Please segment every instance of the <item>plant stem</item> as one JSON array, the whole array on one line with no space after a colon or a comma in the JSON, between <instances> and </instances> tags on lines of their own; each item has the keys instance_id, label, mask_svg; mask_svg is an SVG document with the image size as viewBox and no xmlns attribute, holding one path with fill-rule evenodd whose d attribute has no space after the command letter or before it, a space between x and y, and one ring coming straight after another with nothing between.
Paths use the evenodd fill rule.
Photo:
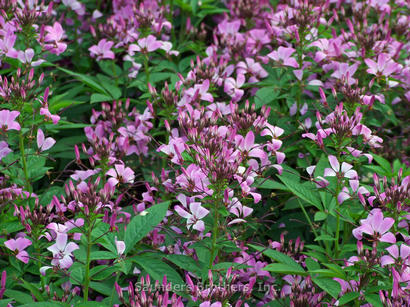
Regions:
<instances>
[{"instance_id":1,"label":"plant stem","mask_svg":"<svg viewBox=\"0 0 410 307\"><path fill-rule=\"evenodd\" d=\"M149 90L149 86L148 86L150 82L149 64L149 62L148 55L145 55L144 60L144 66L146 78L147 88L147 90Z\"/></svg>"},{"instance_id":2,"label":"plant stem","mask_svg":"<svg viewBox=\"0 0 410 307\"><path fill-rule=\"evenodd\" d=\"M89 227L87 231L87 250L85 267L84 286L84 301L85 303L88 302L88 297L90 278L90 264L91 244L92 246L91 237L91 232L92 228L90 224L89 223Z\"/></svg>"},{"instance_id":3,"label":"plant stem","mask_svg":"<svg viewBox=\"0 0 410 307\"><path fill-rule=\"evenodd\" d=\"M337 209L336 212L337 215L336 220L336 224L335 243L335 257L337 258L339 254L339 247L340 229L340 215ZM339 178L338 180L336 190L336 196L335 194L337 207L338 207L338 202L337 198L340 192L340 187Z\"/></svg>"},{"instance_id":4,"label":"plant stem","mask_svg":"<svg viewBox=\"0 0 410 307\"><path fill-rule=\"evenodd\" d=\"M311 228L313 233L314 233L316 239L317 236L318 238L318 234L314 227L312 222L306 211L304 207L300 201L298 197L297 199L303 213Z\"/></svg>"},{"instance_id":5,"label":"plant stem","mask_svg":"<svg viewBox=\"0 0 410 307\"><path fill-rule=\"evenodd\" d=\"M19 147L21 155L21 159L23 166L23 170L26 184L25 185L26 190L31 193L31 185L29 179L27 164L25 154L24 142L24 138L22 133L20 129L19 136Z\"/></svg>"},{"instance_id":6,"label":"plant stem","mask_svg":"<svg viewBox=\"0 0 410 307\"><path fill-rule=\"evenodd\" d=\"M218 235L218 224L219 214L218 210L217 201L215 201L214 209L215 209L214 219L214 223L213 227L212 236L211 255L210 259L209 268L211 269L213 265L213 261L215 257L216 259L217 254L216 247L216 243ZM216 251L216 255L215 253Z\"/></svg>"}]
</instances>

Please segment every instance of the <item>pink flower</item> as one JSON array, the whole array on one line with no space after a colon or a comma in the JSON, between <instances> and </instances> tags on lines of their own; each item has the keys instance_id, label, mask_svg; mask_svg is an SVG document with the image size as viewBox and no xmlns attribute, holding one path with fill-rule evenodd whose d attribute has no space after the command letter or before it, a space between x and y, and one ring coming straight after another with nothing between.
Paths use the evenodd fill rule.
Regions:
<instances>
[{"instance_id":1,"label":"pink flower","mask_svg":"<svg viewBox=\"0 0 410 307\"><path fill-rule=\"evenodd\" d=\"M222 303L221 302L217 302L211 303L210 301L206 301L202 303L198 306L201 307L222 307Z\"/></svg>"},{"instance_id":2,"label":"pink flower","mask_svg":"<svg viewBox=\"0 0 410 307\"><path fill-rule=\"evenodd\" d=\"M410 247L403 243L402 243L400 247L400 251L397 245L393 245L385 249L389 252L390 255L385 255L381 257L381 266L385 266L387 265L396 263L396 262L401 260L403 264L404 263L407 263L410 259L409 260L410 252Z\"/></svg>"},{"instance_id":3,"label":"pink flower","mask_svg":"<svg viewBox=\"0 0 410 307\"><path fill-rule=\"evenodd\" d=\"M20 124L16 121L15 120L20 114L21 113L17 111L1 110L0 113L0 127L1 129L5 129L6 131L11 130L17 130L19 131L21 129Z\"/></svg>"},{"instance_id":4,"label":"pink flower","mask_svg":"<svg viewBox=\"0 0 410 307\"><path fill-rule=\"evenodd\" d=\"M108 179L108 184L109 182L111 186L116 186L119 182L124 183L133 183L135 178L134 171L130 168L122 164L115 164L114 168L116 169L112 168L105 174L112 177Z\"/></svg>"},{"instance_id":5,"label":"pink flower","mask_svg":"<svg viewBox=\"0 0 410 307\"><path fill-rule=\"evenodd\" d=\"M237 79L231 78L227 78L225 81L224 86L224 90L228 95L232 97L232 102L238 102L245 92L239 88L245 83L245 76L242 74L238 74Z\"/></svg>"},{"instance_id":6,"label":"pink flower","mask_svg":"<svg viewBox=\"0 0 410 307\"><path fill-rule=\"evenodd\" d=\"M358 67L357 63L350 66L348 65L350 64L346 63L332 62L335 66L335 70L332 74L331 77L341 80L343 79L348 85L352 85L356 82L356 81L357 80L352 77L356 71Z\"/></svg>"},{"instance_id":7,"label":"pink flower","mask_svg":"<svg viewBox=\"0 0 410 307\"><path fill-rule=\"evenodd\" d=\"M181 168L182 174L176 177L176 182L181 188L186 189L191 192L207 193L209 195L213 195L213 190L211 190L207 187L210 185L209 179L200 167L194 164L190 164L187 168Z\"/></svg>"},{"instance_id":8,"label":"pink flower","mask_svg":"<svg viewBox=\"0 0 410 307\"><path fill-rule=\"evenodd\" d=\"M44 115L46 119L51 120L55 126L59 121L60 119L60 116L51 114L48 108L49 107L44 107L40 108L40 115Z\"/></svg>"},{"instance_id":9,"label":"pink flower","mask_svg":"<svg viewBox=\"0 0 410 307\"><path fill-rule=\"evenodd\" d=\"M129 47L128 52L130 56L132 56L137 52L147 53L148 52L152 52L162 47L163 46L163 42L162 41L158 41L155 36L151 35L150 35L145 38L142 38L137 41L137 44L131 44Z\"/></svg>"},{"instance_id":10,"label":"pink flower","mask_svg":"<svg viewBox=\"0 0 410 307\"><path fill-rule=\"evenodd\" d=\"M53 26L45 26L45 30L48 34L47 33L44 39L45 41L50 43L45 45L45 49L50 51L50 52L55 54L58 55L65 51L67 47L67 44L61 42L62 39L63 41L64 35L64 31L60 23L56 22L55 22Z\"/></svg>"},{"instance_id":11,"label":"pink flower","mask_svg":"<svg viewBox=\"0 0 410 307\"><path fill-rule=\"evenodd\" d=\"M50 149L56 142L52 137L45 138L43 131L39 128L37 132L37 145L40 152Z\"/></svg>"},{"instance_id":12,"label":"pink flower","mask_svg":"<svg viewBox=\"0 0 410 307\"><path fill-rule=\"evenodd\" d=\"M23 249L25 249L33 243L28 239L21 237L20 237L16 239L11 239L5 242L4 243L5 246L16 253L16 258L23 262L27 264L29 260L29 256L27 252Z\"/></svg>"},{"instance_id":13,"label":"pink flower","mask_svg":"<svg viewBox=\"0 0 410 307\"><path fill-rule=\"evenodd\" d=\"M208 215L209 211L200 205L202 204L198 202L193 202L189 204L189 209L191 213L190 213L185 210L180 206L179 205L175 206L175 211L182 217L187 219L187 227L189 230L192 226L192 228L201 232L203 232L205 228L205 224L204 223L201 219Z\"/></svg>"},{"instance_id":14,"label":"pink flower","mask_svg":"<svg viewBox=\"0 0 410 307\"><path fill-rule=\"evenodd\" d=\"M274 51L268 54L267 56L273 60L278 62L282 62L284 66L289 66L291 67L298 68L299 66L296 60L290 56L296 51L294 50L296 49L283 47L279 47L277 51Z\"/></svg>"},{"instance_id":15,"label":"pink flower","mask_svg":"<svg viewBox=\"0 0 410 307\"><path fill-rule=\"evenodd\" d=\"M397 241L393 233L387 231L393 226L394 222L394 218L384 218L381 210L377 208L372 210L367 218L360 221L361 225L353 230L353 234L356 239L362 240L362 234L365 233L373 237L373 239L383 242L394 243Z\"/></svg>"},{"instance_id":16,"label":"pink flower","mask_svg":"<svg viewBox=\"0 0 410 307\"><path fill-rule=\"evenodd\" d=\"M331 166L331 168L326 168L324 171L324 176L326 177L335 176L343 178L344 177L351 179L357 179L358 175L356 171L352 170L353 166L345 162L343 162L341 167L340 168L340 164L335 156L331 155L330 154L328 158Z\"/></svg>"},{"instance_id":17,"label":"pink flower","mask_svg":"<svg viewBox=\"0 0 410 307\"><path fill-rule=\"evenodd\" d=\"M8 147L8 143L4 141L0 141L0 162L1 160L1 159L8 155L8 154L12 152L12 150Z\"/></svg>"},{"instance_id":18,"label":"pink flower","mask_svg":"<svg viewBox=\"0 0 410 307\"><path fill-rule=\"evenodd\" d=\"M249 131L245 137L238 135L235 136L235 143L237 144L238 148L241 152L245 154L249 157L253 157L261 159L262 165L266 165L268 162L268 158L266 152L260 148L259 148L258 144L255 144L255 137L252 131Z\"/></svg>"},{"instance_id":19,"label":"pink flower","mask_svg":"<svg viewBox=\"0 0 410 307\"><path fill-rule=\"evenodd\" d=\"M110 50L114 44L114 42L110 41L105 40L107 39L103 39L98 42L98 45L94 45L88 49L90 52L92 57L97 57L97 61L101 60L102 59L113 59L115 58L115 54Z\"/></svg>"},{"instance_id":20,"label":"pink flower","mask_svg":"<svg viewBox=\"0 0 410 307\"><path fill-rule=\"evenodd\" d=\"M55 244L47 248L47 249L53 253L53 260L51 261L51 265L58 266L62 269L68 269L73 264L72 255L72 251L79 249L78 245L72 242L67 244L67 234L61 233L57 233L56 242Z\"/></svg>"},{"instance_id":21,"label":"pink flower","mask_svg":"<svg viewBox=\"0 0 410 307\"><path fill-rule=\"evenodd\" d=\"M377 64L374 60L370 59L366 59L364 60L368 67L367 71L369 74L373 74L377 76L389 76L394 73L398 72L402 69L401 65L393 61L389 55L385 53L381 53L380 55L379 53L377 60Z\"/></svg>"},{"instance_id":22,"label":"pink flower","mask_svg":"<svg viewBox=\"0 0 410 307\"><path fill-rule=\"evenodd\" d=\"M359 200L363 203L361 204L365 204L365 200L364 199L363 194L368 196L371 193L364 187L359 187L359 181L357 180L349 180L349 183L351 188L353 192L357 193ZM351 193L349 191L347 187L344 187L337 197L338 203L340 204L351 197Z\"/></svg>"}]
</instances>

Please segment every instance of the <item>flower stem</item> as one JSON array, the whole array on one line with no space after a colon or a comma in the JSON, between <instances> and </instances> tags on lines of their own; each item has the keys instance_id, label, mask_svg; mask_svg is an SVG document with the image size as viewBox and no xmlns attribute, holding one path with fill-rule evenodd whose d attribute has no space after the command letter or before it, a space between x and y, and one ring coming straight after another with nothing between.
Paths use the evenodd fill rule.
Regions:
<instances>
[{"instance_id":1,"label":"flower stem","mask_svg":"<svg viewBox=\"0 0 410 307\"><path fill-rule=\"evenodd\" d=\"M144 66L146 78L147 88L147 90L149 90L149 86L148 86L150 82L149 64L149 62L148 55L145 55L144 60Z\"/></svg>"},{"instance_id":2,"label":"flower stem","mask_svg":"<svg viewBox=\"0 0 410 307\"><path fill-rule=\"evenodd\" d=\"M85 303L88 302L89 287L90 279L90 263L91 245L91 233L92 227L90 226L87 231L87 247L86 260L85 267L84 286L84 301Z\"/></svg>"},{"instance_id":3,"label":"flower stem","mask_svg":"<svg viewBox=\"0 0 410 307\"><path fill-rule=\"evenodd\" d=\"M23 169L25 180L25 187L27 191L31 193L31 185L29 179L27 163L25 153L24 142L24 138L22 133L20 129L19 136L19 147L21 155L21 159L23 167Z\"/></svg>"}]
</instances>

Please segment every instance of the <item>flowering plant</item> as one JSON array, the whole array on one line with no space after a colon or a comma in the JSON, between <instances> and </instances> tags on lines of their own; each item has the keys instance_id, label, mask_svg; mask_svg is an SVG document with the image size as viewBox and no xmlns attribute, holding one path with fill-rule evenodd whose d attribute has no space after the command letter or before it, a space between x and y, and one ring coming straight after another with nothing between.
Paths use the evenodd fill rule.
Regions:
<instances>
[{"instance_id":1,"label":"flowering plant","mask_svg":"<svg viewBox=\"0 0 410 307\"><path fill-rule=\"evenodd\" d=\"M410 171L409 166L410 42L410 5L407 1L289 0L203 0L135 0L94 1L84 0L0 0L0 306L197 306L201 307L250 306L410 306Z\"/></svg>"}]
</instances>

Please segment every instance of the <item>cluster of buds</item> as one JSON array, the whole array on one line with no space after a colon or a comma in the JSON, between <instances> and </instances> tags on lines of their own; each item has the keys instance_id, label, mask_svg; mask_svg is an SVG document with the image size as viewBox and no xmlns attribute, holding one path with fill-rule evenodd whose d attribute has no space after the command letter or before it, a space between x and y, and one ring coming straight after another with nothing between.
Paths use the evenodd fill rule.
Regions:
<instances>
[{"instance_id":1,"label":"cluster of buds","mask_svg":"<svg viewBox=\"0 0 410 307\"><path fill-rule=\"evenodd\" d=\"M10 81L4 76L0 76L0 96L6 103L11 102L15 104L19 104L26 101L32 100L36 95L35 91L41 84L45 75L42 73L39 78L37 82L34 79L34 69L32 69L27 73L23 73L19 67L16 72L16 75L11 77Z\"/></svg>"},{"instance_id":2,"label":"cluster of buds","mask_svg":"<svg viewBox=\"0 0 410 307\"><path fill-rule=\"evenodd\" d=\"M15 185L13 185L8 187L7 184L7 178L1 177L0 178L0 208L3 207L7 206L7 204L12 202L18 199L25 199L30 197L30 193L22 190L23 189L19 188Z\"/></svg>"},{"instance_id":3,"label":"cluster of buds","mask_svg":"<svg viewBox=\"0 0 410 307\"><path fill-rule=\"evenodd\" d=\"M28 234L31 235L34 227L36 233L38 230L43 231L44 227L54 221L58 216L54 211L54 202L49 202L51 203L44 207L38 203L40 202L36 197L34 208L31 209L27 204L25 208L21 205L18 209L15 205L15 211L16 215L20 218L22 224L25 228Z\"/></svg>"},{"instance_id":4,"label":"cluster of buds","mask_svg":"<svg viewBox=\"0 0 410 307\"><path fill-rule=\"evenodd\" d=\"M51 2L46 6L43 0L40 4L37 0L32 1L26 0L23 7L15 5L13 9L15 18L21 27L26 31L34 30L32 25L42 25L50 23L52 20L53 2Z\"/></svg>"},{"instance_id":5,"label":"cluster of buds","mask_svg":"<svg viewBox=\"0 0 410 307\"><path fill-rule=\"evenodd\" d=\"M156 280L155 284L151 284L151 280L148 274L145 279L141 277L140 281L134 285L130 282L127 290L128 292L128 302L124 297L123 293L123 289L115 282L115 288L119 298L123 305L127 307L145 307L162 306L166 306L170 305L176 307L183 307L182 298L178 296L174 293L171 298L172 284L167 282L166 276L164 276L162 283Z\"/></svg>"},{"instance_id":6,"label":"cluster of buds","mask_svg":"<svg viewBox=\"0 0 410 307\"><path fill-rule=\"evenodd\" d=\"M285 11L285 14L282 20L283 26L286 27L297 26L301 34L305 31L312 28L312 27L316 28L320 25L320 21L323 16L323 14L329 7L329 1L323 0L310 1L306 0L287 0L285 2L288 7ZM297 29L296 34L297 41L299 41L299 33Z\"/></svg>"},{"instance_id":7,"label":"cluster of buds","mask_svg":"<svg viewBox=\"0 0 410 307\"><path fill-rule=\"evenodd\" d=\"M76 286L77 287L72 288L72 284L70 282L66 282L61 285L63 292L62 294L58 294L56 290L52 293L51 294L51 289L49 285L45 285L45 289L48 297L53 301L58 302L69 302L75 297L79 295L81 291L80 287Z\"/></svg>"},{"instance_id":8,"label":"cluster of buds","mask_svg":"<svg viewBox=\"0 0 410 307\"><path fill-rule=\"evenodd\" d=\"M83 143L83 151L89 155L91 165L94 165L95 161L105 161L111 164L117 160L121 160L126 156L133 154L142 155L147 155L148 151L148 144L151 139L148 133L152 126L150 120L154 117L148 107L142 115L134 109L129 112L130 101L127 99L124 108L121 102L114 101L112 105L103 102L102 111L97 111L93 110L93 114L91 118L91 123L95 124L95 128L89 127L84 128L86 135L91 147L87 149Z\"/></svg>"},{"instance_id":9,"label":"cluster of buds","mask_svg":"<svg viewBox=\"0 0 410 307\"><path fill-rule=\"evenodd\" d=\"M298 236L294 243L293 240L289 240L287 244L286 244L285 240L285 236L286 232L280 234L280 242L274 241L270 241L269 244L270 247L279 251L289 256L299 263L303 263L303 261L308 257L302 253L304 248L304 243Z\"/></svg>"},{"instance_id":10,"label":"cluster of buds","mask_svg":"<svg viewBox=\"0 0 410 307\"><path fill-rule=\"evenodd\" d=\"M220 275L219 274L218 283L214 282L212 271L209 269L208 276L208 284L205 289L200 289L199 285L195 285L189 275L186 273L186 279L191 297L195 300L199 300L205 302L229 302L235 294L236 298L235 306L236 307L241 306L244 300L249 298L257 278L251 278L247 284L238 284L238 275L232 272L232 268L229 268L224 276Z\"/></svg>"},{"instance_id":11,"label":"cluster of buds","mask_svg":"<svg viewBox=\"0 0 410 307\"><path fill-rule=\"evenodd\" d=\"M317 292L317 288L313 285L310 275L303 278L300 276L296 276L286 275L283 279L290 284L283 286L280 296L282 298L289 297L290 301L290 307L303 307L307 306L318 307L322 306L322 299L326 296L326 292Z\"/></svg>"},{"instance_id":12,"label":"cluster of buds","mask_svg":"<svg viewBox=\"0 0 410 307\"><path fill-rule=\"evenodd\" d=\"M248 131L252 128L254 128L256 133L259 134L263 128L264 128L270 113L270 107L262 106L260 112L255 112L255 104L250 105L248 100L247 100L244 108L240 110L237 104L230 104L230 113L227 117L227 121L230 126L235 127L238 131L243 132Z\"/></svg>"},{"instance_id":13,"label":"cluster of buds","mask_svg":"<svg viewBox=\"0 0 410 307\"><path fill-rule=\"evenodd\" d=\"M112 185L106 183L102 189L99 189L100 177L98 177L93 183L91 180L87 183L83 181L75 187L71 180L65 187L66 197L61 196L62 204L55 197L53 200L57 208L58 213L64 213L67 209L74 213L82 211L85 216L89 216L91 214L97 214L104 213L107 209L111 212L115 211L116 204L111 201L113 197L115 189Z\"/></svg>"},{"instance_id":14,"label":"cluster of buds","mask_svg":"<svg viewBox=\"0 0 410 307\"><path fill-rule=\"evenodd\" d=\"M390 184L389 184L385 175L381 181L375 173L373 177L374 181L374 187L373 187L375 195L368 198L368 200L372 207L376 208L379 207L380 209L389 211L392 213L399 211L400 212L404 210L407 211L408 207L408 201L410 198L410 176L406 176L406 177L402 179L403 169L400 168L397 179L392 177Z\"/></svg>"},{"instance_id":15,"label":"cluster of buds","mask_svg":"<svg viewBox=\"0 0 410 307\"><path fill-rule=\"evenodd\" d=\"M230 10L230 14L235 17L239 19L249 20L253 20L256 17L260 17L260 15L265 7L266 1L261 0L257 1L249 0L232 0L228 1L227 6Z\"/></svg>"}]
</instances>

